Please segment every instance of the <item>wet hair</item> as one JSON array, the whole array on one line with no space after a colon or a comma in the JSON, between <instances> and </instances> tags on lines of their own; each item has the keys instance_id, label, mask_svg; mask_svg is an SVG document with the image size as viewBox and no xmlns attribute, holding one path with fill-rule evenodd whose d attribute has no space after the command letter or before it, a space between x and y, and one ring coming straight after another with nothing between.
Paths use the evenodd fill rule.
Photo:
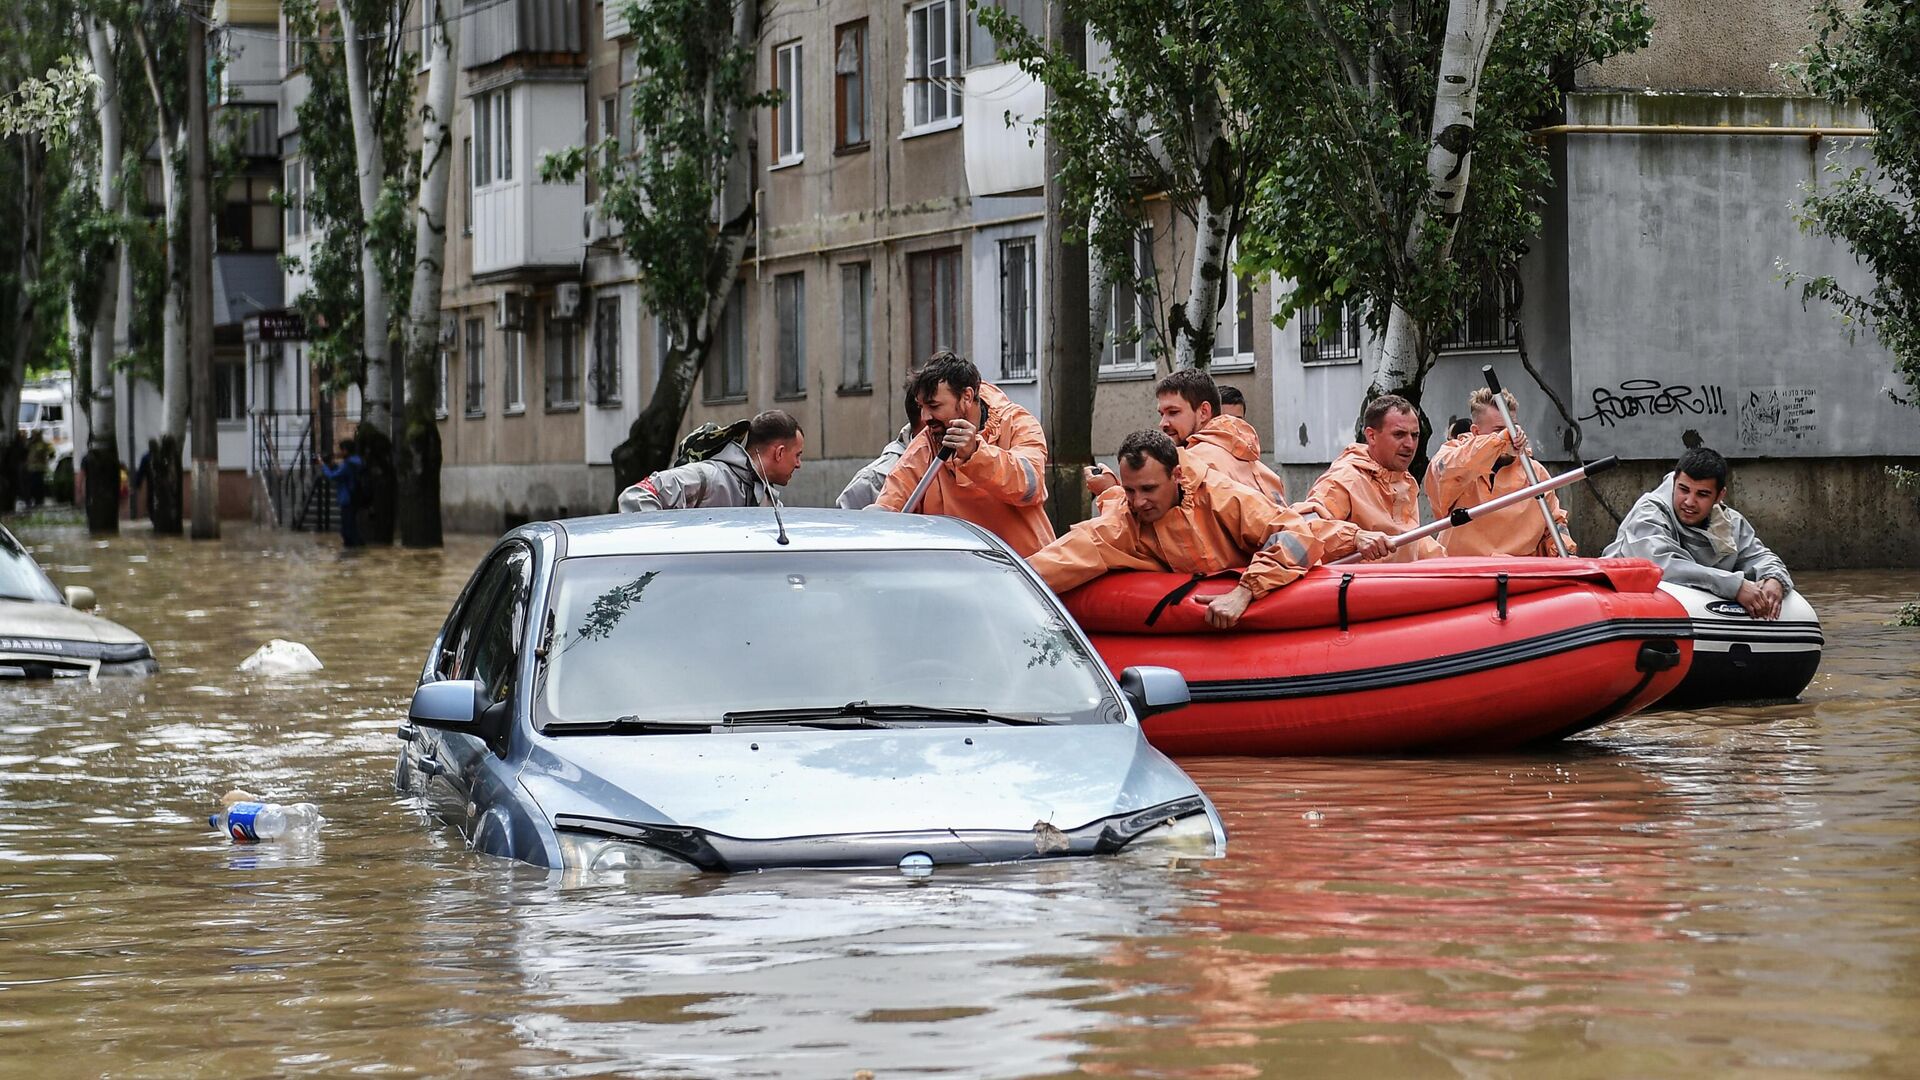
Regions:
<instances>
[{"instance_id":1,"label":"wet hair","mask_svg":"<svg viewBox=\"0 0 1920 1080\"><path fill-rule=\"evenodd\" d=\"M1448 439L1454 438L1467 433L1471 430L1472 422L1471 417L1463 417L1454 419L1448 430Z\"/></svg>"},{"instance_id":2,"label":"wet hair","mask_svg":"<svg viewBox=\"0 0 1920 1080\"><path fill-rule=\"evenodd\" d=\"M1478 387L1470 395L1468 401L1470 415L1484 409L1498 408L1494 403L1493 392L1489 387ZM1517 401L1511 392L1503 389L1501 395L1510 413L1518 411Z\"/></svg>"},{"instance_id":3,"label":"wet hair","mask_svg":"<svg viewBox=\"0 0 1920 1080\"><path fill-rule=\"evenodd\" d=\"M920 426L920 420L921 410L918 377L908 379L903 396L904 415L910 431L917 431Z\"/></svg>"},{"instance_id":4,"label":"wet hair","mask_svg":"<svg viewBox=\"0 0 1920 1080\"><path fill-rule=\"evenodd\" d=\"M747 449L754 449L773 442L792 440L801 434L802 428L795 417L782 409L769 409L755 415L749 422Z\"/></svg>"},{"instance_id":5,"label":"wet hair","mask_svg":"<svg viewBox=\"0 0 1920 1080\"><path fill-rule=\"evenodd\" d=\"M1196 412L1202 404L1211 404L1214 414L1219 415L1222 403L1220 392L1213 379L1205 372L1195 369L1184 369L1174 371L1160 380L1155 387L1155 398L1175 393L1183 398Z\"/></svg>"},{"instance_id":6,"label":"wet hair","mask_svg":"<svg viewBox=\"0 0 1920 1080\"><path fill-rule=\"evenodd\" d=\"M935 351L913 381L915 397L923 401L935 394L943 383L958 397L970 389L978 391L981 381L977 367L970 361L949 350Z\"/></svg>"},{"instance_id":7,"label":"wet hair","mask_svg":"<svg viewBox=\"0 0 1920 1080\"><path fill-rule=\"evenodd\" d=\"M1683 474L1696 481L1715 480L1720 490L1725 490L1730 476L1730 467L1726 459L1716 451L1703 446L1689 449L1682 454L1675 465L1675 472Z\"/></svg>"},{"instance_id":8,"label":"wet hair","mask_svg":"<svg viewBox=\"0 0 1920 1080\"><path fill-rule=\"evenodd\" d=\"M1142 468L1149 457L1160 462L1171 472L1179 463L1178 449L1172 439L1157 429L1134 431L1124 438L1116 455L1123 465L1135 469Z\"/></svg>"},{"instance_id":9,"label":"wet hair","mask_svg":"<svg viewBox=\"0 0 1920 1080\"><path fill-rule=\"evenodd\" d=\"M1246 404L1243 392L1235 386L1218 386L1218 393L1220 402L1223 407L1237 405L1244 408Z\"/></svg>"},{"instance_id":10,"label":"wet hair","mask_svg":"<svg viewBox=\"0 0 1920 1080\"><path fill-rule=\"evenodd\" d=\"M1371 400L1367 405L1363 417L1365 428L1380 429L1389 412L1402 411L1418 416L1414 406L1402 396L1391 394L1385 394Z\"/></svg>"}]
</instances>

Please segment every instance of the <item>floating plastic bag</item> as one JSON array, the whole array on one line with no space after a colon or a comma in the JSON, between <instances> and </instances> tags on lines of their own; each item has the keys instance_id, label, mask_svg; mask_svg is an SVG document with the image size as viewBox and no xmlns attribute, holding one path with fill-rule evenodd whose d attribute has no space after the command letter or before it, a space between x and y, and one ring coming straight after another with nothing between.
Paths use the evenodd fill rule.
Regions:
<instances>
[{"instance_id":1,"label":"floating plastic bag","mask_svg":"<svg viewBox=\"0 0 1920 1080\"><path fill-rule=\"evenodd\" d=\"M302 643L280 639L272 639L240 663L239 671L243 673L272 675L295 674L322 670L324 666L311 650Z\"/></svg>"}]
</instances>

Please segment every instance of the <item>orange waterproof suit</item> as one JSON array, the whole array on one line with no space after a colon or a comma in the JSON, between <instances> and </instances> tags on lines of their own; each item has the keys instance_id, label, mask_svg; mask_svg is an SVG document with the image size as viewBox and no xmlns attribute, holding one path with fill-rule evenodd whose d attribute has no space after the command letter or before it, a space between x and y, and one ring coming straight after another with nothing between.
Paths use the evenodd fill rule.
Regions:
<instances>
[{"instance_id":1,"label":"orange waterproof suit","mask_svg":"<svg viewBox=\"0 0 1920 1080\"><path fill-rule=\"evenodd\" d=\"M1261 448L1258 434L1250 424L1241 418L1223 415L1214 417L1196 430L1184 445L1192 457L1224 474L1234 481L1267 495L1275 502L1286 504L1284 480L1261 460Z\"/></svg>"},{"instance_id":2,"label":"orange waterproof suit","mask_svg":"<svg viewBox=\"0 0 1920 1080\"><path fill-rule=\"evenodd\" d=\"M1175 505L1155 523L1143 524L1129 511L1106 513L1079 524L1028 559L1051 589L1062 593L1112 570L1132 569L1209 575L1244 566L1241 582L1257 599L1293 581L1326 557L1325 547L1313 526L1291 509L1230 480L1183 452L1173 477L1181 492Z\"/></svg>"},{"instance_id":3,"label":"orange waterproof suit","mask_svg":"<svg viewBox=\"0 0 1920 1080\"><path fill-rule=\"evenodd\" d=\"M981 383L978 399L986 406L986 418L979 431L981 446L965 464L950 458L926 491L918 512L958 517L992 531L1023 557L1034 553L1054 539L1054 532L1045 512L1047 448L1040 422L991 384ZM934 458L931 426L916 435L892 472L873 506L887 510L900 511Z\"/></svg>"},{"instance_id":4,"label":"orange waterproof suit","mask_svg":"<svg viewBox=\"0 0 1920 1080\"><path fill-rule=\"evenodd\" d=\"M1464 434L1447 441L1434 456L1428 469L1424 490L1436 516L1444 516L1459 508L1468 508L1530 485L1528 477L1505 430L1485 435ZM1439 538L1448 556L1558 556L1535 501L1513 506L1442 533ZM1552 491L1545 495L1556 526L1570 555L1578 551L1566 528L1567 516ZM1543 467L1539 468L1542 480L1551 474Z\"/></svg>"},{"instance_id":5,"label":"orange waterproof suit","mask_svg":"<svg viewBox=\"0 0 1920 1080\"><path fill-rule=\"evenodd\" d=\"M1299 509L1317 508L1325 517L1357 523L1360 528L1395 535L1419 528L1418 485L1408 472L1388 469L1374 461L1363 442L1349 445L1312 487ZM1430 537L1400 548L1388 561L1407 562L1446 554L1440 545Z\"/></svg>"}]
</instances>

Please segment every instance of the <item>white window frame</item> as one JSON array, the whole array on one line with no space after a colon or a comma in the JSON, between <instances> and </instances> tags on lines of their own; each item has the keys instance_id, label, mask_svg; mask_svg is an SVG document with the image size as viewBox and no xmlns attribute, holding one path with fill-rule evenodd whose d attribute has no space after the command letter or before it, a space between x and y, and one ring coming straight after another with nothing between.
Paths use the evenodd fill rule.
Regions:
<instances>
[{"instance_id":1,"label":"white window frame","mask_svg":"<svg viewBox=\"0 0 1920 1080\"><path fill-rule=\"evenodd\" d=\"M512 182L514 177L513 161L512 86L482 93L475 99L472 166L476 189Z\"/></svg>"},{"instance_id":2,"label":"white window frame","mask_svg":"<svg viewBox=\"0 0 1920 1080\"><path fill-rule=\"evenodd\" d=\"M908 46L904 84L904 137L946 130L959 126L962 121L962 93L960 84L965 68L963 10L960 0L927 0L910 6L907 19Z\"/></svg>"},{"instance_id":3,"label":"white window frame","mask_svg":"<svg viewBox=\"0 0 1920 1080\"><path fill-rule=\"evenodd\" d=\"M434 408L436 419L443 420L448 416L449 401L450 349L442 347L437 350L437 361L435 403Z\"/></svg>"},{"instance_id":4,"label":"white window frame","mask_svg":"<svg viewBox=\"0 0 1920 1080\"><path fill-rule=\"evenodd\" d=\"M999 378L1001 382L1028 382L1038 378L1038 358L1037 245L1033 235L1000 240L997 251L999 292L998 312L1000 351L1000 367ZM1009 271L1008 257L1015 252L1023 252L1023 264L1015 270L1020 280L1014 283ZM1018 368L1014 366L1020 351L1024 351L1024 365ZM1016 314L1012 306L1015 299L1020 299L1020 311ZM1009 289L1016 284L1020 290L1017 298Z\"/></svg>"},{"instance_id":5,"label":"white window frame","mask_svg":"<svg viewBox=\"0 0 1920 1080\"><path fill-rule=\"evenodd\" d=\"M1252 370L1256 364L1252 338L1257 332L1257 327L1250 329L1246 350L1240 349L1238 340L1239 320L1242 314L1240 300L1241 277L1233 268L1237 260L1237 243L1227 250L1222 300L1216 316L1214 341L1211 357L1211 370L1233 372ZM1248 290L1246 307L1252 309L1257 279ZM1251 317L1251 309L1246 314Z\"/></svg>"},{"instance_id":6,"label":"white window frame","mask_svg":"<svg viewBox=\"0 0 1920 1080\"><path fill-rule=\"evenodd\" d=\"M524 389L525 361L525 333L510 330L502 333L502 411L504 415L517 415L526 412Z\"/></svg>"},{"instance_id":7,"label":"white window frame","mask_svg":"<svg viewBox=\"0 0 1920 1080\"><path fill-rule=\"evenodd\" d=\"M286 160L283 167L284 183L282 194L285 202L283 232L285 241L289 243L305 237L306 231L304 208L305 186L304 179L305 157L291 157Z\"/></svg>"},{"instance_id":8,"label":"white window frame","mask_svg":"<svg viewBox=\"0 0 1920 1080\"><path fill-rule=\"evenodd\" d=\"M774 47L775 89L783 93L784 98L774 109L775 159L772 168L786 167L797 164L804 160L804 133L805 107L803 42L795 40Z\"/></svg>"},{"instance_id":9,"label":"white window frame","mask_svg":"<svg viewBox=\"0 0 1920 1080\"><path fill-rule=\"evenodd\" d=\"M247 387L247 362L243 360L221 360L214 363L216 418L217 424L230 427L245 423L248 414ZM223 412L218 409L221 388L226 391L227 410Z\"/></svg>"},{"instance_id":10,"label":"white window frame","mask_svg":"<svg viewBox=\"0 0 1920 1080\"><path fill-rule=\"evenodd\" d=\"M1155 373L1158 365L1149 348L1149 331L1152 325L1157 294L1156 275L1153 269L1151 232L1144 230L1135 238L1133 277L1147 279L1147 291L1142 291L1118 284L1105 286L1108 308L1108 331L1102 343L1097 374L1101 377L1138 377ZM1135 329L1139 331L1137 340L1130 343L1132 358L1118 359L1115 332L1117 328L1120 298L1124 291L1131 291Z\"/></svg>"}]
</instances>

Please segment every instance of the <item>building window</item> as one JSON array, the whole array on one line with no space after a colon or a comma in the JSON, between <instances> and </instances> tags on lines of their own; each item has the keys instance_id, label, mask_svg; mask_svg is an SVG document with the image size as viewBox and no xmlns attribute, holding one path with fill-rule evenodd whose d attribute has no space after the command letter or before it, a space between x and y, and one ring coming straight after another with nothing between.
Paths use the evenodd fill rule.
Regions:
<instances>
[{"instance_id":1,"label":"building window","mask_svg":"<svg viewBox=\"0 0 1920 1080\"><path fill-rule=\"evenodd\" d=\"M472 137L464 138L462 147L463 159L468 163L467 182L465 186L464 199L464 208L463 235L471 236L474 217L474 191L478 184L477 175L474 166L474 146Z\"/></svg>"},{"instance_id":2,"label":"building window","mask_svg":"<svg viewBox=\"0 0 1920 1080\"><path fill-rule=\"evenodd\" d=\"M841 268L841 319L842 363L840 385L841 391L864 391L871 389L872 371L872 335L871 331L872 275L870 262L844 264Z\"/></svg>"},{"instance_id":3,"label":"building window","mask_svg":"<svg viewBox=\"0 0 1920 1080\"><path fill-rule=\"evenodd\" d=\"M434 407L436 419L444 419L448 416L449 398L449 376L451 360L451 349L438 349Z\"/></svg>"},{"instance_id":4,"label":"building window","mask_svg":"<svg viewBox=\"0 0 1920 1080\"><path fill-rule=\"evenodd\" d=\"M609 95L600 100L600 120L602 145L600 163L603 169L611 169L617 160L620 152L621 133L619 119L619 95Z\"/></svg>"},{"instance_id":5,"label":"building window","mask_svg":"<svg viewBox=\"0 0 1920 1080\"><path fill-rule=\"evenodd\" d=\"M284 163L284 183L281 194L284 217L284 233L286 240L292 241L305 235L305 220L304 209L305 195L304 158L291 158Z\"/></svg>"},{"instance_id":6,"label":"building window","mask_svg":"<svg viewBox=\"0 0 1920 1080\"><path fill-rule=\"evenodd\" d=\"M1227 256L1227 273L1223 283L1223 300L1216 317L1212 360L1215 367L1250 366L1254 363L1253 298L1253 282L1232 269L1237 257L1237 249L1230 249Z\"/></svg>"},{"instance_id":7,"label":"building window","mask_svg":"<svg viewBox=\"0 0 1920 1080\"><path fill-rule=\"evenodd\" d=\"M791 164L802 160L804 150L803 137L804 102L803 87L802 45L798 41L775 47L775 88L782 98L774 108L777 165Z\"/></svg>"},{"instance_id":8,"label":"building window","mask_svg":"<svg viewBox=\"0 0 1920 1080\"><path fill-rule=\"evenodd\" d=\"M1517 348L1519 310L1516 284L1510 280L1485 282L1473 301L1462 314L1455 327L1440 337L1438 351L1484 351Z\"/></svg>"},{"instance_id":9,"label":"building window","mask_svg":"<svg viewBox=\"0 0 1920 1080\"><path fill-rule=\"evenodd\" d=\"M545 406L548 410L575 409L579 404L579 337L574 319L550 316L545 319L545 335L543 355Z\"/></svg>"},{"instance_id":10,"label":"building window","mask_svg":"<svg viewBox=\"0 0 1920 1080\"><path fill-rule=\"evenodd\" d=\"M744 284L736 281L722 315L718 338L713 345L720 351L718 356L709 358L705 383L705 397L711 401L737 400L746 398L746 321ZM665 347L661 351L661 362L665 361Z\"/></svg>"},{"instance_id":11,"label":"building window","mask_svg":"<svg viewBox=\"0 0 1920 1080\"><path fill-rule=\"evenodd\" d=\"M999 260L1001 377L1005 379L1031 379L1037 375L1037 327L1035 245L1032 237L1001 241L999 248Z\"/></svg>"},{"instance_id":12,"label":"building window","mask_svg":"<svg viewBox=\"0 0 1920 1080\"><path fill-rule=\"evenodd\" d=\"M227 422L244 420L246 415L246 364L242 361L222 361L214 365L214 382L215 416L218 421Z\"/></svg>"},{"instance_id":13,"label":"building window","mask_svg":"<svg viewBox=\"0 0 1920 1080\"><path fill-rule=\"evenodd\" d=\"M776 320L777 397L789 398L805 396L806 390L805 351L805 303L804 274L797 272L776 276L773 283Z\"/></svg>"},{"instance_id":14,"label":"building window","mask_svg":"<svg viewBox=\"0 0 1920 1080\"><path fill-rule=\"evenodd\" d=\"M959 300L961 248L953 247L910 255L908 260L911 343L910 368L916 369L926 363L934 352L941 349L959 349Z\"/></svg>"},{"instance_id":15,"label":"building window","mask_svg":"<svg viewBox=\"0 0 1920 1080\"><path fill-rule=\"evenodd\" d=\"M486 352L484 324L480 318L466 319L465 392L464 414L469 417L479 417L485 415L485 390Z\"/></svg>"},{"instance_id":16,"label":"building window","mask_svg":"<svg viewBox=\"0 0 1920 1080\"><path fill-rule=\"evenodd\" d=\"M240 177L229 182L227 196L218 219L217 232L219 250L247 252L278 252L281 247L282 212L275 200L272 179L259 177Z\"/></svg>"},{"instance_id":17,"label":"building window","mask_svg":"<svg viewBox=\"0 0 1920 1080\"><path fill-rule=\"evenodd\" d=\"M1100 373L1120 375L1154 371L1155 362L1144 336L1153 324L1155 296L1151 234L1144 231L1135 238L1132 277L1145 287L1126 281L1108 284L1105 290L1109 319L1109 333L1102 347Z\"/></svg>"},{"instance_id":18,"label":"building window","mask_svg":"<svg viewBox=\"0 0 1920 1080\"><path fill-rule=\"evenodd\" d=\"M594 319L594 352L589 377L589 392L592 403L597 406L620 405L622 398L620 363L620 351L622 308L620 296L604 296L596 299Z\"/></svg>"},{"instance_id":19,"label":"building window","mask_svg":"<svg viewBox=\"0 0 1920 1080\"><path fill-rule=\"evenodd\" d=\"M1360 356L1361 323L1359 306L1336 302L1309 306L1299 312L1301 362L1307 365L1357 362Z\"/></svg>"},{"instance_id":20,"label":"building window","mask_svg":"<svg viewBox=\"0 0 1920 1080\"><path fill-rule=\"evenodd\" d=\"M836 27L835 62L835 108L836 146L840 149L862 148L869 144L867 58L868 21L863 19Z\"/></svg>"},{"instance_id":21,"label":"building window","mask_svg":"<svg viewBox=\"0 0 1920 1080\"><path fill-rule=\"evenodd\" d=\"M474 187L513 180L513 144L511 87L483 94L476 98L473 112L475 129L473 139L475 156L473 162Z\"/></svg>"},{"instance_id":22,"label":"building window","mask_svg":"<svg viewBox=\"0 0 1920 1080\"><path fill-rule=\"evenodd\" d=\"M955 0L933 0L911 7L908 19L909 38L906 77L906 109L909 131L947 127L959 122L961 111L960 61L962 5Z\"/></svg>"},{"instance_id":23,"label":"building window","mask_svg":"<svg viewBox=\"0 0 1920 1080\"><path fill-rule=\"evenodd\" d=\"M524 390L525 332L509 330L502 334L503 342L502 357L503 367L502 394L502 413L519 413L525 411Z\"/></svg>"}]
</instances>

